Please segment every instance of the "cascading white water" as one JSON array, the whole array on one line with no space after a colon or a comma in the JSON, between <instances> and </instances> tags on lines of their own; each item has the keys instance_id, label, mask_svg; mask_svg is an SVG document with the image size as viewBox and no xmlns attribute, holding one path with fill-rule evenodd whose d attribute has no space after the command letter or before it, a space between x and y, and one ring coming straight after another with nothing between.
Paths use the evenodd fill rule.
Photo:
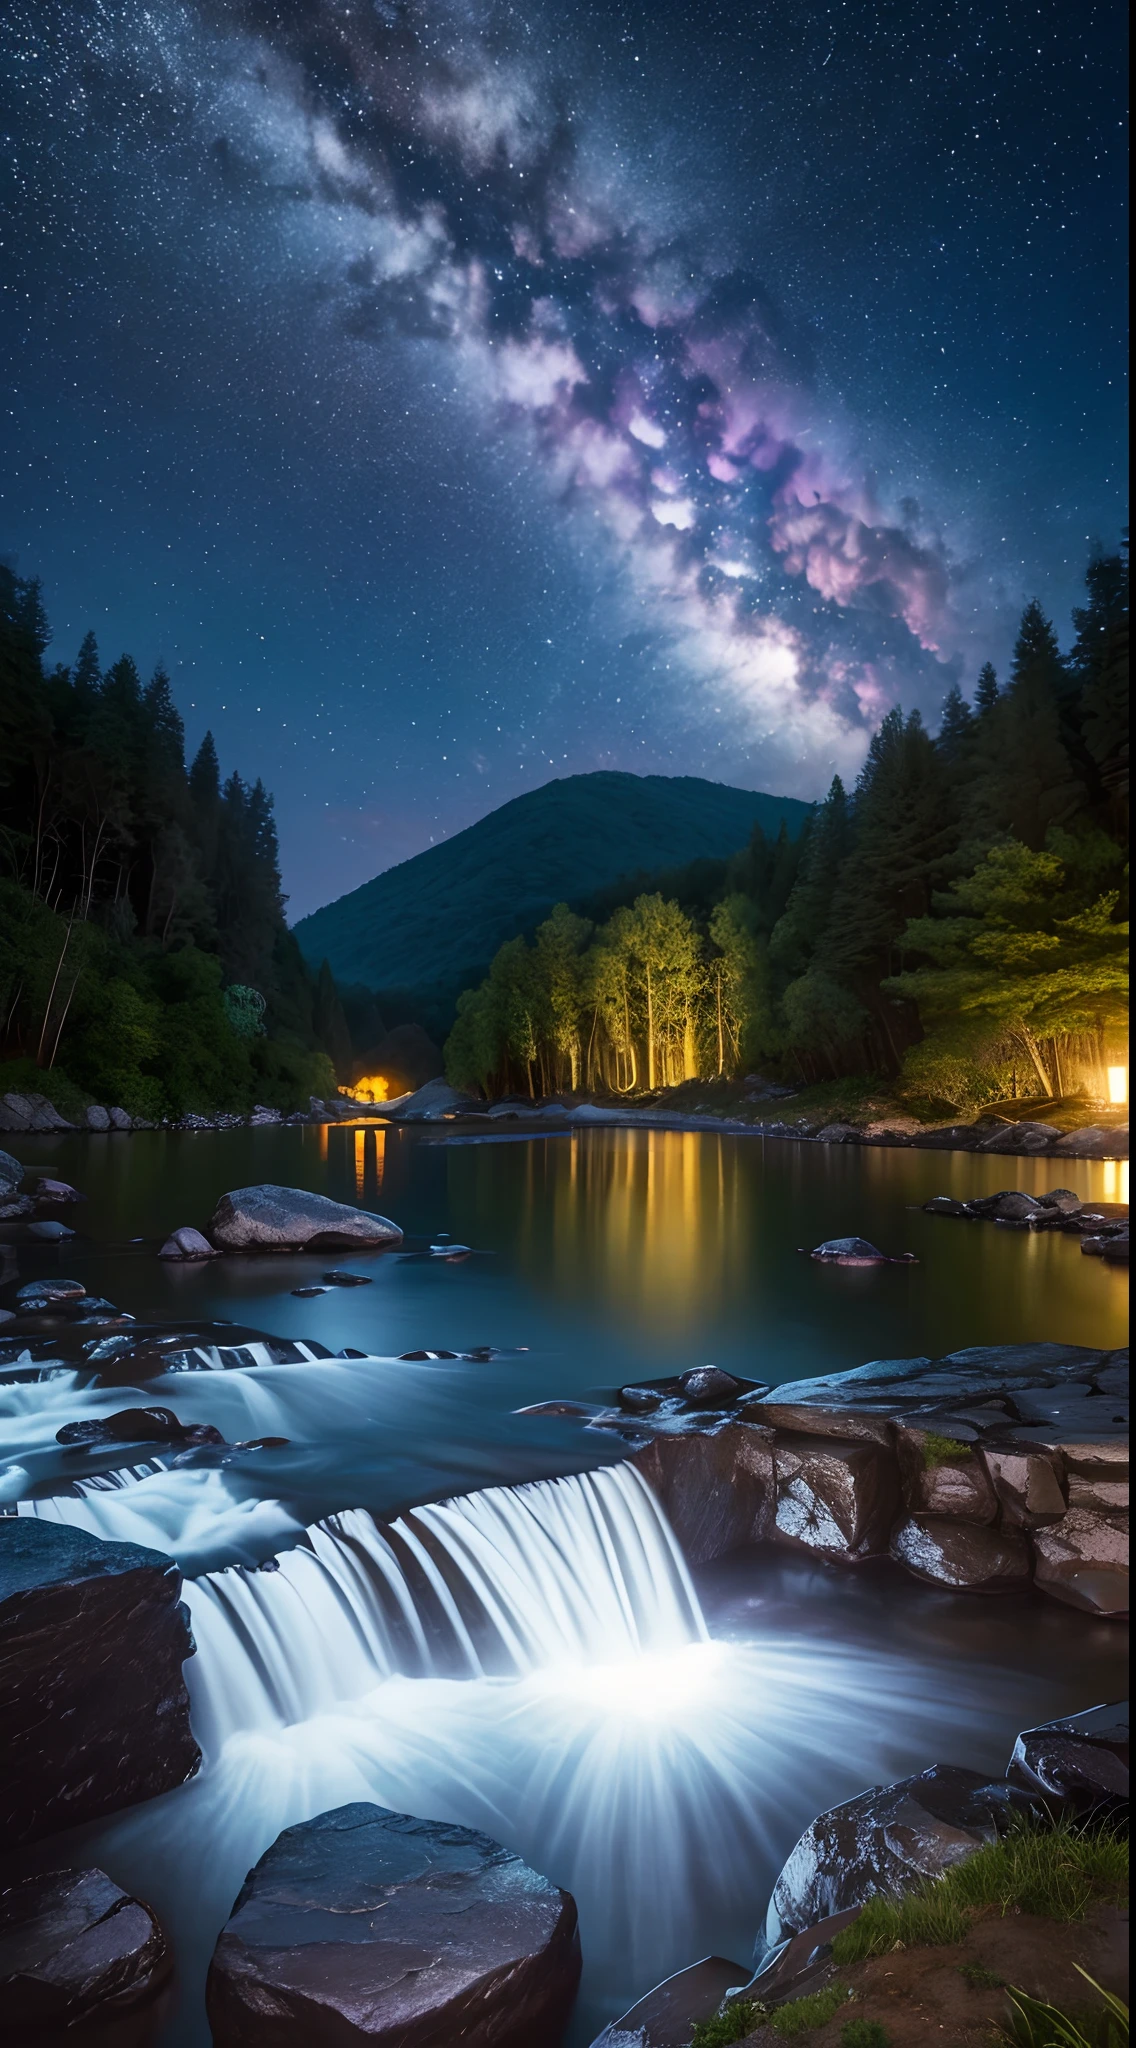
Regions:
<instances>
[{"instance_id":1,"label":"cascading white water","mask_svg":"<svg viewBox=\"0 0 1136 2048\"><path fill-rule=\"evenodd\" d=\"M668 1652L707 1637L699 1605L678 1547L654 1496L631 1465L477 1493L418 1508L383 1526L362 1510L348 1510L314 1525L267 1570L234 1566L185 1581L198 1654L187 1667L195 1731L207 1756L216 1756L234 1733L279 1729L366 1694L384 1678L518 1675L539 1669L617 1663L643 1652ZM175 1513L185 1524L190 1493L213 1528L227 1498L221 1473L166 1474L141 1468L70 1493L20 1504L20 1512L80 1526L103 1537L162 1543ZM248 1503L259 1513L276 1503Z\"/></svg>"},{"instance_id":2,"label":"cascading white water","mask_svg":"<svg viewBox=\"0 0 1136 2048\"><path fill-rule=\"evenodd\" d=\"M237 1730L285 1726L364 1694L384 1677L518 1675L541 1667L621 1661L641 1651L667 1651L707 1637L696 1595L668 1524L639 1474L627 1464L587 1474L478 1493L413 1510L384 1528L363 1511L346 1511L308 1529L305 1542L281 1556L272 1572L236 1568L205 1575L185 1585L199 1654L189 1669L195 1731L210 1756Z\"/></svg>"}]
</instances>

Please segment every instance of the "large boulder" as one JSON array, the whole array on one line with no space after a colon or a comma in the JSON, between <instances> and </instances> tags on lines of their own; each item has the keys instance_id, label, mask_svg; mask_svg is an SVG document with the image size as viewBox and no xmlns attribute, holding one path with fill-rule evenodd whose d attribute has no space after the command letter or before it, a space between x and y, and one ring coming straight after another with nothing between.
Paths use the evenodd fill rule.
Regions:
<instances>
[{"instance_id":1,"label":"large boulder","mask_svg":"<svg viewBox=\"0 0 1136 2048\"><path fill-rule=\"evenodd\" d=\"M892 1532L890 1554L916 1576L928 1582L960 1590L979 1591L1004 1591L1026 1586L1030 1578L1030 1553L1024 1537L1015 1529L986 1527L945 1516L910 1516Z\"/></svg>"},{"instance_id":2,"label":"large boulder","mask_svg":"<svg viewBox=\"0 0 1136 2048\"><path fill-rule=\"evenodd\" d=\"M1004 1782L988 1782L979 1773L940 1764L885 1788L876 1787L817 1817L800 1837L776 1881L769 1909L763 1953L787 1937L880 1894L904 1895L922 1878L937 1876L998 1836L1014 1812L1029 1809L1029 1794Z\"/></svg>"},{"instance_id":3,"label":"large boulder","mask_svg":"<svg viewBox=\"0 0 1136 2048\"><path fill-rule=\"evenodd\" d=\"M1006 1777L1023 1788L1085 1811L1129 1802L1129 1703L1125 1701L1098 1707L1021 1732L1016 1739Z\"/></svg>"},{"instance_id":4,"label":"large boulder","mask_svg":"<svg viewBox=\"0 0 1136 2048\"><path fill-rule=\"evenodd\" d=\"M24 1177L24 1167L14 1156L0 1149L0 1196L13 1193L20 1188Z\"/></svg>"},{"instance_id":5,"label":"large boulder","mask_svg":"<svg viewBox=\"0 0 1136 2048\"><path fill-rule=\"evenodd\" d=\"M89 2041L97 2028L97 2038L131 2048L151 2034L140 2022L158 2017L155 2010L172 1968L163 1930L149 1908L126 1893L100 1868L52 1870L27 1877L0 1892L0 2005L12 2044L57 2040L65 2031L67 2040Z\"/></svg>"},{"instance_id":6,"label":"large boulder","mask_svg":"<svg viewBox=\"0 0 1136 2048\"><path fill-rule=\"evenodd\" d=\"M635 1452L632 1460L659 1498L686 1558L693 1564L705 1563L772 1532L775 1485L771 1429L728 1421L679 1433L659 1433Z\"/></svg>"},{"instance_id":7,"label":"large boulder","mask_svg":"<svg viewBox=\"0 0 1136 2048\"><path fill-rule=\"evenodd\" d=\"M127 1543L106 1543L70 1525L12 1516L0 1520L0 1836L13 1843L32 1841L169 1790L185 1781L199 1766L200 1754L192 1733L182 1662L194 1650L176 1564L162 1553Z\"/></svg>"},{"instance_id":8,"label":"large boulder","mask_svg":"<svg viewBox=\"0 0 1136 2048\"><path fill-rule=\"evenodd\" d=\"M74 1127L56 1110L47 1097L38 1093L26 1094L10 1091L0 1098L0 1130L13 1132L70 1130Z\"/></svg>"},{"instance_id":9,"label":"large boulder","mask_svg":"<svg viewBox=\"0 0 1136 2048\"><path fill-rule=\"evenodd\" d=\"M879 1445L863 1442L847 1442L802 1435L779 1437L774 1449L777 1494L775 1516L776 1540L837 1560L854 1561L886 1551L889 1533L901 1503L896 1456Z\"/></svg>"},{"instance_id":10,"label":"large boulder","mask_svg":"<svg viewBox=\"0 0 1136 2048\"><path fill-rule=\"evenodd\" d=\"M333 1201L326 1197L303 1190L268 1184L238 1189L221 1196L209 1225L209 1235L214 1245L228 1252L264 1248L288 1249L366 1244L374 1247L401 1243L401 1228L382 1216Z\"/></svg>"},{"instance_id":11,"label":"large boulder","mask_svg":"<svg viewBox=\"0 0 1136 2048\"><path fill-rule=\"evenodd\" d=\"M1036 1582L1043 1591L1069 1605L1100 1615L1123 1619L1129 1611L1128 1517L1106 1516L1071 1507L1061 1522L1032 1532Z\"/></svg>"},{"instance_id":12,"label":"large boulder","mask_svg":"<svg viewBox=\"0 0 1136 2048\"><path fill-rule=\"evenodd\" d=\"M208 1977L207 2007L215 2048L352 2048L436 2048L461 2041L463 2048L555 2048L575 1995L581 1964L575 1902L513 1853L481 1833L360 1803L340 1807L283 1832L251 1872L216 1946Z\"/></svg>"},{"instance_id":13,"label":"large boulder","mask_svg":"<svg viewBox=\"0 0 1136 2048\"><path fill-rule=\"evenodd\" d=\"M394 1116L400 1120L437 1121L483 1109L485 1105L467 1094L454 1088L442 1078L435 1078L416 1090L390 1103L377 1105L378 1114Z\"/></svg>"}]
</instances>

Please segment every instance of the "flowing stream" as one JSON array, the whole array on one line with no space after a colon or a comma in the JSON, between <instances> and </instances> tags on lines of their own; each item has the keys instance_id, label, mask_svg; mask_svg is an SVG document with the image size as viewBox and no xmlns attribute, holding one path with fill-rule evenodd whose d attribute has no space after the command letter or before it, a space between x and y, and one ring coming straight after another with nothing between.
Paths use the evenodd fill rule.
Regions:
<instances>
[{"instance_id":1,"label":"flowing stream","mask_svg":"<svg viewBox=\"0 0 1136 2048\"><path fill-rule=\"evenodd\" d=\"M1114 1340L1118 1289L1066 1240L1037 1241L912 1215L910 1200L958 1184L954 1161L871 1154L860 1168L788 1147L769 1164L757 1147L673 1134L602 1134L583 1140L578 1169L522 1144L449 1153L447 1199L438 1190L443 1148L423 1155L430 1205L405 1159L381 1203L405 1222L452 1232L495 1255L440 1272L426 1260L345 1260L377 1284L300 1302L288 1290L318 1276L314 1258L170 1273L125 1237L154 1213L114 1192L115 1241L81 1238L50 1260L140 1313L219 1313L237 1314L278 1336L355 1345L367 1354L167 1374L127 1389L69 1369L41 1382L0 1384L1 1489L10 1508L167 1551L181 1562L198 1651L185 1668L204 1765L197 1779L163 1798L38 1846L38 1864L94 1860L154 1905L175 1938L180 1996L164 2048L208 2048L202 1988L212 1946L248 1869L283 1827L354 1798L486 1830L575 1894L586 1966L569 2048L580 2048L655 1981L710 1951L748 1962L777 1870L805 1823L823 1806L938 1760L1002 1772L1016 1728L1118 1693L1124 1633L1032 1595L970 1601L922 1587L886 1565L842 1573L773 1552L745 1553L690 1577L659 1506L613 1440L569 1422L516 1414L524 1402L714 1358L768 1378L1003 1334L1006 1300L1022 1303L1020 1334ZM155 1401L238 1440L285 1436L288 1445L200 1470L136 1452L115 1472L90 1473L55 1441L61 1424ZM917 1248L923 1266L838 1277L768 1248L833 1233L846 1220ZM408 1347L491 1339L532 1348L495 1359L402 1360L374 1341L377 1323ZM967 1186L1049 1184L1036 1162L963 1160ZM302 1177L262 1151L256 1163L228 1158L221 1184ZM89 1169L52 1157L96 1195ZM186 1140L199 1175L211 1140ZM311 1134L268 1133L281 1151ZM619 1303L613 1245L629 1278Z\"/></svg>"}]
</instances>

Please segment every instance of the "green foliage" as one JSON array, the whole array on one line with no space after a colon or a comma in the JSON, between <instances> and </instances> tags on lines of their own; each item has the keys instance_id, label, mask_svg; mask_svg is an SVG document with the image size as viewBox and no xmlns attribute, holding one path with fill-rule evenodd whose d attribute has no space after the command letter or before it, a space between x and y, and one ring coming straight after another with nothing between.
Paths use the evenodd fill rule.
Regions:
<instances>
[{"instance_id":1,"label":"green foliage","mask_svg":"<svg viewBox=\"0 0 1136 2048\"><path fill-rule=\"evenodd\" d=\"M946 1946L962 1941L975 1913L992 1908L1003 1914L1016 1909L1060 1921L1079 1921L1093 1903L1125 1904L1128 1893L1128 1852L1127 1839L1110 1827L1086 1827L1065 1821L1056 1823L1024 1823L1014 1826L999 1841L985 1845L937 1879L926 1881L901 1900L878 1895L868 1901L855 1922L833 1939L833 1957L842 1966L890 1951L896 1944Z\"/></svg>"},{"instance_id":2,"label":"green foliage","mask_svg":"<svg viewBox=\"0 0 1136 2048\"><path fill-rule=\"evenodd\" d=\"M745 2038L766 2014L766 2009L757 2002L746 1999L736 1999L726 2004L707 2020L695 2022L692 2031L690 2048L725 2048Z\"/></svg>"},{"instance_id":3,"label":"green foliage","mask_svg":"<svg viewBox=\"0 0 1136 2048\"><path fill-rule=\"evenodd\" d=\"M765 2023L778 2034L791 2038L824 2025L835 2016L852 1995L845 1985L834 1983L775 2008L766 2016Z\"/></svg>"},{"instance_id":4,"label":"green foliage","mask_svg":"<svg viewBox=\"0 0 1136 2048\"><path fill-rule=\"evenodd\" d=\"M864 2018L854 2018L843 2025L840 2037L841 2048L891 2048L891 2037L886 2029L880 2022Z\"/></svg>"},{"instance_id":5,"label":"green foliage","mask_svg":"<svg viewBox=\"0 0 1136 2048\"><path fill-rule=\"evenodd\" d=\"M264 1030L263 1020L266 1006L264 997L257 989L235 982L222 991L222 1001L228 1023L236 1036L241 1039L252 1039L260 1035Z\"/></svg>"},{"instance_id":6,"label":"green foliage","mask_svg":"<svg viewBox=\"0 0 1136 2048\"><path fill-rule=\"evenodd\" d=\"M1123 2001L1097 1984L1080 1965L1074 1965L1103 2002L1096 2009L1064 2010L1013 1987L1008 1992L1010 2016L1001 2037L1018 2048L1126 2048L1129 2040L1129 2008Z\"/></svg>"},{"instance_id":7,"label":"green foliage","mask_svg":"<svg viewBox=\"0 0 1136 2048\"><path fill-rule=\"evenodd\" d=\"M921 1453L924 1468L930 1470L948 1464L964 1462L973 1455L970 1447L964 1443L933 1431L922 1432Z\"/></svg>"},{"instance_id":8,"label":"green foliage","mask_svg":"<svg viewBox=\"0 0 1136 2048\"><path fill-rule=\"evenodd\" d=\"M0 1011L4 1054L29 1076L23 1084L75 1109L95 1099L152 1119L197 1110L250 1108L257 1094L285 1109L335 1087L322 1039L314 1029L312 980L284 921L272 800L262 786L231 775L222 788L215 746L208 734L189 772L185 767L183 728L167 675L159 668L145 685L127 654L103 670L93 634L86 635L73 668L43 669L42 654L50 636L38 588L0 564Z\"/></svg>"}]
</instances>

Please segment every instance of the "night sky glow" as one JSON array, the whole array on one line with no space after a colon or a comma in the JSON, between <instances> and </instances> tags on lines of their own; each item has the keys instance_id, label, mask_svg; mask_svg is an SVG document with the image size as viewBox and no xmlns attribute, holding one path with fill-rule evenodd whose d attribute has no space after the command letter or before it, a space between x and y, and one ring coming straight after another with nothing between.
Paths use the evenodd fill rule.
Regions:
<instances>
[{"instance_id":1,"label":"night sky glow","mask_svg":"<svg viewBox=\"0 0 1136 2048\"><path fill-rule=\"evenodd\" d=\"M858 768L871 728L895 701L935 716L948 686L1005 657L1022 601L1038 593L1065 634L1092 538L1114 545L1123 519L1122 12L1112 5L860 4L418 5L418 0L12 1L4 11L3 426L0 543L25 574L42 572L60 659L94 626L104 655L167 661L194 743L211 724L223 758L275 788L291 911L300 914L549 777L600 767L692 774L810 798Z\"/></svg>"}]
</instances>

